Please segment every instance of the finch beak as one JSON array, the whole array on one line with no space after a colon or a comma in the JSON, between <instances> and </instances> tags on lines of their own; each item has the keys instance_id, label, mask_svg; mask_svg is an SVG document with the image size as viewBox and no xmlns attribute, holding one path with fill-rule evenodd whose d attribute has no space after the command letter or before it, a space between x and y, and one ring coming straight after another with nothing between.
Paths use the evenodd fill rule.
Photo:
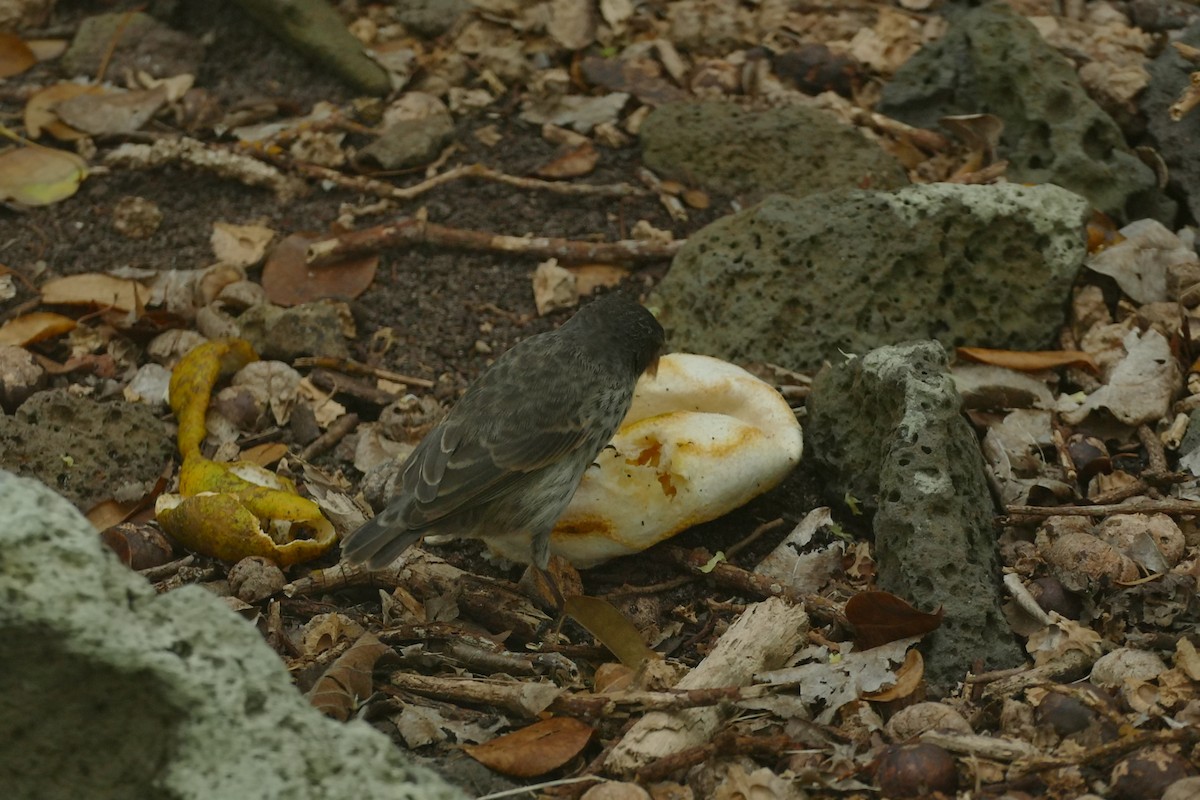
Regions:
<instances>
[{"instance_id":1,"label":"finch beak","mask_svg":"<svg viewBox=\"0 0 1200 800\"><path fill-rule=\"evenodd\" d=\"M652 379L656 379L659 364L660 356L655 356L646 369L644 373Z\"/></svg>"}]
</instances>

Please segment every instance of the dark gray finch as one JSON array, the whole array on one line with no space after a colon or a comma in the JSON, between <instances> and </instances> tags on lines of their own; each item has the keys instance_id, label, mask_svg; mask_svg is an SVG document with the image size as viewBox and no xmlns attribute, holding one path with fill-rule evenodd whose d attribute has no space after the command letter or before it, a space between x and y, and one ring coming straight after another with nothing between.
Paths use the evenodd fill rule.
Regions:
<instances>
[{"instance_id":1,"label":"dark gray finch","mask_svg":"<svg viewBox=\"0 0 1200 800\"><path fill-rule=\"evenodd\" d=\"M400 490L381 513L345 538L342 546L345 559L379 570L426 534L486 538L530 534L532 563L543 569L548 565L550 532L570 501L588 467L611 438L628 411L637 379L656 361L664 341L663 329L649 311L624 295L612 293L585 306L557 330L531 337L508 350L470 386L448 415L417 446L403 466Z\"/></svg>"}]
</instances>

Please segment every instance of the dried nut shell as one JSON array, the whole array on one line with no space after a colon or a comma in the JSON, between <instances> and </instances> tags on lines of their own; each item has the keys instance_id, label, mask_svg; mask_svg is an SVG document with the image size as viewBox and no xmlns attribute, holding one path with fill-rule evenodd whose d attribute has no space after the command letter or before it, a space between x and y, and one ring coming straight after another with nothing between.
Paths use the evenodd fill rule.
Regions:
<instances>
[{"instance_id":1,"label":"dried nut shell","mask_svg":"<svg viewBox=\"0 0 1200 800\"><path fill-rule=\"evenodd\" d=\"M1098 587L1105 582L1131 582L1139 577L1137 566L1129 557L1113 546L1089 534L1072 532L1064 535L1043 549L1043 556L1054 574L1069 591L1081 591Z\"/></svg>"},{"instance_id":2,"label":"dried nut shell","mask_svg":"<svg viewBox=\"0 0 1200 800\"><path fill-rule=\"evenodd\" d=\"M1183 557L1186 547L1184 535L1173 519L1165 514L1129 514L1110 517L1097 526L1096 533L1098 537L1128 554L1132 555L1140 539L1145 536L1149 538L1160 553L1168 568L1176 565Z\"/></svg>"},{"instance_id":3,"label":"dried nut shell","mask_svg":"<svg viewBox=\"0 0 1200 800\"><path fill-rule=\"evenodd\" d=\"M935 702L920 702L902 709L890 718L885 726L885 731L894 741L901 742L910 740L927 731L948 731L964 734L972 734L973 730L968 722L957 710L946 704Z\"/></svg>"},{"instance_id":4,"label":"dried nut shell","mask_svg":"<svg viewBox=\"0 0 1200 800\"><path fill-rule=\"evenodd\" d=\"M1060 580L1051 576L1045 576L1033 580L1027 587L1041 609L1047 612L1056 612L1069 619L1079 619L1083 609L1083 603L1080 597L1076 594L1067 590Z\"/></svg>"},{"instance_id":5,"label":"dried nut shell","mask_svg":"<svg viewBox=\"0 0 1200 800\"><path fill-rule=\"evenodd\" d=\"M1163 797L1165 791L1174 783L1187 777L1191 770L1188 762L1178 755L1160 747L1150 747L1135 752L1120 761L1113 767L1111 775L1111 796L1117 800L1149 800Z\"/></svg>"},{"instance_id":6,"label":"dried nut shell","mask_svg":"<svg viewBox=\"0 0 1200 800\"><path fill-rule=\"evenodd\" d=\"M934 792L941 792L953 795L958 787L958 778L954 760L945 749L929 743L890 746L880 756L877 762L875 778L884 795L895 798L928 797Z\"/></svg>"},{"instance_id":7,"label":"dried nut shell","mask_svg":"<svg viewBox=\"0 0 1200 800\"><path fill-rule=\"evenodd\" d=\"M1055 540L1070 532L1091 534L1095 527L1089 518L1077 515L1061 515L1048 517L1039 527L1038 534L1049 536L1051 541Z\"/></svg>"},{"instance_id":8,"label":"dried nut shell","mask_svg":"<svg viewBox=\"0 0 1200 800\"><path fill-rule=\"evenodd\" d=\"M238 561L231 569L228 576L231 590L243 602L254 603L269 597L282 589L287 581L281 569L271 560L261 556L249 556Z\"/></svg>"},{"instance_id":9,"label":"dried nut shell","mask_svg":"<svg viewBox=\"0 0 1200 800\"><path fill-rule=\"evenodd\" d=\"M1094 664L1090 678L1092 682L1101 687L1114 688L1121 688L1127 680L1152 681L1168 669L1160 657L1150 651L1119 648L1100 657Z\"/></svg>"}]
</instances>

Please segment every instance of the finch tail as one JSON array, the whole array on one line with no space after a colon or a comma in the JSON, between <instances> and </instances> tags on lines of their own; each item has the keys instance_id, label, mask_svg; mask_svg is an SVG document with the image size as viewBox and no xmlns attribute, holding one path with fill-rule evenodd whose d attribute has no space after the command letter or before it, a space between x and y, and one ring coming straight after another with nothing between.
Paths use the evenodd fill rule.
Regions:
<instances>
[{"instance_id":1,"label":"finch tail","mask_svg":"<svg viewBox=\"0 0 1200 800\"><path fill-rule=\"evenodd\" d=\"M423 533L406 528L400 518L401 514L388 508L350 534L342 543L342 552L345 559L352 563L361 563L372 569L381 569L391 563L405 550L421 538Z\"/></svg>"}]
</instances>

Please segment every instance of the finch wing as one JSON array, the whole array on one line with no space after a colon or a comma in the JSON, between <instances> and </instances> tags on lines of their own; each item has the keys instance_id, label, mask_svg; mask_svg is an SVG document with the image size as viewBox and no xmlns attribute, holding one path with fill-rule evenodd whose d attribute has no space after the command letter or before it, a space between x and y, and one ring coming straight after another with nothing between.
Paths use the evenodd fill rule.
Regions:
<instances>
[{"instance_id":1,"label":"finch wing","mask_svg":"<svg viewBox=\"0 0 1200 800\"><path fill-rule=\"evenodd\" d=\"M556 381L538 380L543 369L532 369L522 383L544 391L525 391L519 396L508 389L513 383L505 379L507 371L498 363L487 375L488 380L472 389L437 428L430 432L410 458L403 477L403 490L417 501L408 510L408 524L423 527L512 491L531 475L593 441L604 422L599 420L593 399L572 384L573 391L553 391L547 387L564 385L560 375Z\"/></svg>"}]
</instances>

